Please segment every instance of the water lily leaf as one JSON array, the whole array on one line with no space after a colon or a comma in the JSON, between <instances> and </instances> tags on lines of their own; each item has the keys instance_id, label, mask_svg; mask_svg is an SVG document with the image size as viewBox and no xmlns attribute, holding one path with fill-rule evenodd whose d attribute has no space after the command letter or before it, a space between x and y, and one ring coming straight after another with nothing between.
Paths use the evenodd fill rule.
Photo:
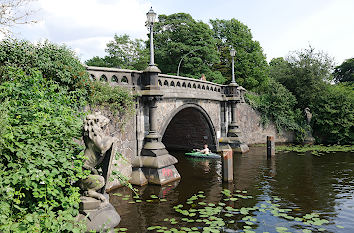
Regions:
<instances>
[{"instance_id":1,"label":"water lily leaf","mask_svg":"<svg viewBox=\"0 0 354 233\"><path fill-rule=\"evenodd\" d=\"M279 232L283 232L288 230L288 228L284 227L276 227L276 231Z\"/></svg>"},{"instance_id":2,"label":"water lily leaf","mask_svg":"<svg viewBox=\"0 0 354 233\"><path fill-rule=\"evenodd\" d=\"M343 229L344 227L345 226L337 225L335 226L338 228Z\"/></svg>"}]
</instances>

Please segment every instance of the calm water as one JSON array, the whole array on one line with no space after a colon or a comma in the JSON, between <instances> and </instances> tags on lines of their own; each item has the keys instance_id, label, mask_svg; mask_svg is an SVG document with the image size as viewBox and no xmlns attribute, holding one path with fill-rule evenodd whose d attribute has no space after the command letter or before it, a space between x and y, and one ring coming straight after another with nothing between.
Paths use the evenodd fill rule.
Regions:
<instances>
[{"instance_id":1,"label":"calm water","mask_svg":"<svg viewBox=\"0 0 354 233\"><path fill-rule=\"evenodd\" d=\"M245 216L253 217L253 223L248 223L252 231L259 232L274 232L281 231L281 227L287 228L286 232L303 232L303 228L315 232L319 231L332 232L354 232L354 153L335 153L323 155L319 157L308 154L300 155L293 153L278 153L273 160L266 160L265 148L255 147L248 153L244 155L234 155L234 182L229 184L221 183L221 160L212 160L197 158L185 158L181 152L172 153L179 161L176 167L182 177L181 181L162 187L149 185L138 189L141 196L141 202L133 204L132 192L124 188L118 189L115 194L111 194L110 202L115 206L121 216L122 220L119 226L128 228L128 232L147 232L148 226L165 226L169 228L191 227L197 227L198 231L202 232L203 223L189 223L181 219L185 217L181 213L177 213L173 207L179 204L183 204L185 208L201 208L202 206L186 204L188 198L199 192L205 196L197 201L216 204L222 203L233 208L250 207L257 207L250 210L248 215L243 215L237 212L233 212L227 217L224 212L217 217L225 219L225 226L220 228L220 232L243 232L246 220L241 220ZM232 193L250 196L246 199L240 198L232 202L220 192L226 188ZM320 225L303 223L295 220L295 218L302 218L306 220L322 219L326 221ZM289 217L280 216L271 211L274 205L278 208L283 208ZM312 219L306 218L306 214L318 214ZM175 218L177 223L171 224L168 219Z\"/></svg>"}]
</instances>

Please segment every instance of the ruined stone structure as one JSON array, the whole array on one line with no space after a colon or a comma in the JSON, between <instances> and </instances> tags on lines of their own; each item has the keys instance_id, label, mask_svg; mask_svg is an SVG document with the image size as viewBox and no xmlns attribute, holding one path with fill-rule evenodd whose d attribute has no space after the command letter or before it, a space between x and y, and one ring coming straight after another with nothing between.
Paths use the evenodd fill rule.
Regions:
<instances>
[{"instance_id":1,"label":"ruined stone structure","mask_svg":"<svg viewBox=\"0 0 354 233\"><path fill-rule=\"evenodd\" d=\"M133 126L133 132L126 132L132 139L129 145L133 150L131 157L133 168L132 176L136 183L142 185L147 183L162 184L178 179L179 175L174 166L177 161L173 156L169 155L168 150L189 150L195 148L202 148L203 144L207 144L214 151L224 146L230 146L235 152L247 152L249 147L245 144L265 143L266 138L253 141L244 133L254 130L262 131L262 127L259 123L260 118L255 111L250 114L251 109L245 107L244 95L245 89L235 83L228 85L221 85L206 81L183 77L161 74L157 66L149 66L146 70L141 71L96 67L86 67L93 80L107 82L111 85L117 85L129 88L137 95L136 118L129 123ZM266 130L268 136L270 130L277 140L276 130L270 126ZM252 115L252 119L247 119L247 116L242 115L242 109L250 111L246 114ZM279 136L281 141L291 140L291 136ZM247 122L253 122L252 126Z\"/></svg>"}]
</instances>

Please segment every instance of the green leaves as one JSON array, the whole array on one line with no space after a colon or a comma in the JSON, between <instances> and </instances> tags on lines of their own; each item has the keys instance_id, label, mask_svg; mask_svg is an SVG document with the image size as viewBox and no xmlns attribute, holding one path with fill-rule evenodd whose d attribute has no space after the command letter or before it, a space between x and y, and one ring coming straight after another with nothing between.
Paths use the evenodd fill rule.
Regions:
<instances>
[{"instance_id":1,"label":"green leaves","mask_svg":"<svg viewBox=\"0 0 354 233\"><path fill-rule=\"evenodd\" d=\"M191 15L184 13L175 13L177 14L165 15L159 15L159 20L154 26L155 33L154 37L155 51L155 59L158 66L163 73L172 74L176 74L179 66L179 75L195 78L200 78L203 73L208 81L223 81L223 78L220 72L216 72L212 70L212 64L219 62L219 58L216 46L216 41L213 36L213 32L210 28L208 24L193 19Z\"/></svg>"},{"instance_id":2,"label":"green leaves","mask_svg":"<svg viewBox=\"0 0 354 233\"><path fill-rule=\"evenodd\" d=\"M231 63L230 48L232 47L236 50L235 63L235 77L238 84L249 90L253 90L262 85L267 79L268 73L268 67L265 56L258 41L253 40L250 29L244 24L234 18L230 20L224 20L218 19L210 21L217 43L217 49L220 54L220 62L213 65L213 70L218 71L229 81L231 81Z\"/></svg>"},{"instance_id":3,"label":"green leaves","mask_svg":"<svg viewBox=\"0 0 354 233\"><path fill-rule=\"evenodd\" d=\"M1 149L2 156L0 158L0 199L5 201L0 214L0 231L6 232L10 229L15 229L14 231L30 232L43 231L48 232L71 231L80 226L75 221L74 217L78 214L79 192L78 188L71 185L85 175L81 171L83 160L81 152L83 148L76 144L72 139L80 137L82 124L79 113L72 108L70 95L53 80L44 79L41 72L31 69L27 69L26 73L20 69L12 67L2 67L2 72L6 72L5 77L12 81L4 81L0 83L0 109L7 109L2 113L4 117L1 121L6 122L6 132L0 135ZM11 210L6 207L11 206Z\"/></svg>"},{"instance_id":4,"label":"green leaves","mask_svg":"<svg viewBox=\"0 0 354 233\"><path fill-rule=\"evenodd\" d=\"M108 108L116 115L120 114L120 116L124 116L126 114L131 117L135 110L135 104L134 97L129 90L122 87L117 86L113 86L113 87L106 83L102 82L93 82L93 89L90 97L89 102L93 107Z\"/></svg>"},{"instance_id":5,"label":"green leaves","mask_svg":"<svg viewBox=\"0 0 354 233\"><path fill-rule=\"evenodd\" d=\"M115 34L113 40L108 43L107 44L106 52L109 54L103 58L98 57L94 57L85 62L88 66L111 67L126 69L130 69L141 70L145 69L148 63L149 56L148 55L148 50L145 46L144 42L140 39L136 39L132 40L127 34L121 35Z\"/></svg>"}]
</instances>

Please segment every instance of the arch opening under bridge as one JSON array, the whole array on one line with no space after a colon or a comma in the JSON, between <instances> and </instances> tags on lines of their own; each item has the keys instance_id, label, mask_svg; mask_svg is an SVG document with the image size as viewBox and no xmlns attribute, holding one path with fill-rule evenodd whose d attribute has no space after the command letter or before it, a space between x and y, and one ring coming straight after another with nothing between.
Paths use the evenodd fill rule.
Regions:
<instances>
[{"instance_id":1,"label":"arch opening under bridge","mask_svg":"<svg viewBox=\"0 0 354 233\"><path fill-rule=\"evenodd\" d=\"M202 148L204 144L207 144L211 150L216 150L217 140L216 136L215 129L208 113L201 107L195 104L185 104L178 108L173 111L167 119L161 129L162 141L168 150L182 150L187 151L191 150L195 148Z\"/></svg>"}]
</instances>

